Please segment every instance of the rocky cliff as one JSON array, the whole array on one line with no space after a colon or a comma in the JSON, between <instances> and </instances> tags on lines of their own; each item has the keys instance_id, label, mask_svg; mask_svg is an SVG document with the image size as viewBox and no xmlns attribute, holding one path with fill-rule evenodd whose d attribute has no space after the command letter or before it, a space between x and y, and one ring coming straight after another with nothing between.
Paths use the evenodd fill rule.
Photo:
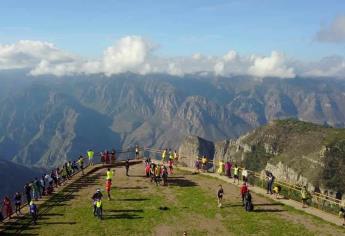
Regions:
<instances>
[{"instance_id":1,"label":"rocky cliff","mask_svg":"<svg viewBox=\"0 0 345 236\"><path fill-rule=\"evenodd\" d=\"M204 141L205 147L197 146L195 139L189 137L181 146L183 153L188 153L194 160L197 153L195 150L202 150L210 146L213 153L213 157L217 164L219 160L230 160L233 162L252 170L258 171L269 170L279 179L292 183L302 185L308 185L309 190L327 192L334 195L338 192L340 194L345 192L345 129L340 129L323 126L291 119L270 122L269 124L256 129L237 139L232 139L214 143L214 144ZM189 146L190 152L186 150Z\"/></svg>"}]
</instances>

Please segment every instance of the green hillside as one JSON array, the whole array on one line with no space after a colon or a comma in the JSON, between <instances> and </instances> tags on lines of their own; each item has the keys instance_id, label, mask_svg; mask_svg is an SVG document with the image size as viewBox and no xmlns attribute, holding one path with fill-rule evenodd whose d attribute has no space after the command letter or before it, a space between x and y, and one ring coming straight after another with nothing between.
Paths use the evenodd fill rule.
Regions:
<instances>
[{"instance_id":1,"label":"green hillside","mask_svg":"<svg viewBox=\"0 0 345 236\"><path fill-rule=\"evenodd\" d=\"M188 172L177 171L169 180L169 186L156 186L143 176L143 166L139 164L131 168L130 177L125 177L123 167L118 167L113 181L114 185L112 189L112 201L104 200L104 217L102 221L92 216L91 201L91 196L97 187L103 188L104 182L104 169L89 175L74 182L40 208L41 216L36 226L30 224L24 219L12 224L6 224L4 234L40 235L166 235L182 235L184 230L190 235L302 235L337 235L344 234L345 230L280 204L272 202L264 197L253 194L255 211L248 213L242 208L237 187L212 178L194 175ZM223 208L218 208L215 196L217 186L224 183L225 201Z\"/></svg>"}]
</instances>

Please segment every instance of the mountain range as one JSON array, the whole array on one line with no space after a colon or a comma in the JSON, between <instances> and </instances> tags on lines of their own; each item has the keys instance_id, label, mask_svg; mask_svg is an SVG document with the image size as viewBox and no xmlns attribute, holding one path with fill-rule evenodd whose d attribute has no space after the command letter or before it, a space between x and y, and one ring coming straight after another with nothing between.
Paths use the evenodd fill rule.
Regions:
<instances>
[{"instance_id":1,"label":"mountain range","mask_svg":"<svg viewBox=\"0 0 345 236\"><path fill-rule=\"evenodd\" d=\"M307 78L285 79L272 78L260 79L244 76L223 77L199 74L180 77L162 74L144 75L125 73L108 77L101 75L56 77L52 76L28 76L25 71L1 71L0 79L0 159L14 162L30 167L41 167L48 168L58 165L68 159L74 159L90 148L101 151L107 148L114 148L118 149L132 147L136 144L147 147L169 147L177 149L186 135L196 135L214 141L237 137L272 120L292 117L302 120L339 127L343 127L345 123L345 81L330 79Z\"/></svg>"}]
</instances>

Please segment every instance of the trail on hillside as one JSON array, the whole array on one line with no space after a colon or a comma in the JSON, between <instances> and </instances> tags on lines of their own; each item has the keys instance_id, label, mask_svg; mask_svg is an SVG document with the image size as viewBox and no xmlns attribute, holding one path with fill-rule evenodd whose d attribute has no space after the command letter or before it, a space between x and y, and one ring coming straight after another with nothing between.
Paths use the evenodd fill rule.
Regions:
<instances>
[{"instance_id":1,"label":"trail on hillside","mask_svg":"<svg viewBox=\"0 0 345 236\"><path fill-rule=\"evenodd\" d=\"M35 227L24 220L11 225L7 225L4 233L11 234L38 235L59 235L64 234L77 235L182 235L185 230L191 235L244 235L248 234L267 235L274 235L278 234L285 235L297 234L312 235L340 235L345 233L341 228L331 225L313 217L296 211L278 203L273 202L261 196L253 194L253 198L255 206L255 211L250 213L245 212L242 206L238 187L213 178L197 175L193 175L189 172L178 171L169 178L169 186L156 186L143 176L144 168L142 164L131 166L129 177L125 176L124 167L116 167L113 180L112 197L111 202L104 198L104 220L100 221L93 216L91 196L98 187L104 191L105 185L105 175L106 169L99 170L72 183L55 196L40 209L41 217ZM218 184L222 184L225 192L224 208L217 208L216 193Z\"/></svg>"}]
</instances>

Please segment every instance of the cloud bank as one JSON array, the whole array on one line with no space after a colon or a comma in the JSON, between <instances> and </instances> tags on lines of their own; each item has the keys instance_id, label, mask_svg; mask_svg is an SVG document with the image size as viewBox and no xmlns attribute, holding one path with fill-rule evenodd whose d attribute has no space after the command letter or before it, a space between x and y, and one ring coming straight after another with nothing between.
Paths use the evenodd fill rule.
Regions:
<instances>
[{"instance_id":1,"label":"cloud bank","mask_svg":"<svg viewBox=\"0 0 345 236\"><path fill-rule=\"evenodd\" d=\"M345 15L343 15L335 18L331 23L331 24L325 27L321 28L319 32L317 32L316 37L315 35L316 40L321 42L338 43L345 43Z\"/></svg>"},{"instance_id":2,"label":"cloud bank","mask_svg":"<svg viewBox=\"0 0 345 236\"><path fill-rule=\"evenodd\" d=\"M163 73L178 76L195 73L212 73L216 76L247 75L259 78L268 77L289 78L293 78L299 75L308 76L335 76L340 77L344 75L345 69L345 60L341 57L332 57L326 58L318 62L308 63L303 63L288 58L282 53L273 50L270 55L241 55L233 49L220 56L210 56L199 53L184 57L160 57L155 54L155 44L139 36L127 36L120 39L111 46L105 49L101 57L96 59L88 59L65 51L48 42L23 40L13 44L5 45L0 45L0 70L9 69L19 69L24 68L29 69L29 73L34 76L45 75L53 75L57 76L86 74L85 75L101 73L108 76L125 72L132 72L140 74Z\"/></svg>"}]
</instances>

